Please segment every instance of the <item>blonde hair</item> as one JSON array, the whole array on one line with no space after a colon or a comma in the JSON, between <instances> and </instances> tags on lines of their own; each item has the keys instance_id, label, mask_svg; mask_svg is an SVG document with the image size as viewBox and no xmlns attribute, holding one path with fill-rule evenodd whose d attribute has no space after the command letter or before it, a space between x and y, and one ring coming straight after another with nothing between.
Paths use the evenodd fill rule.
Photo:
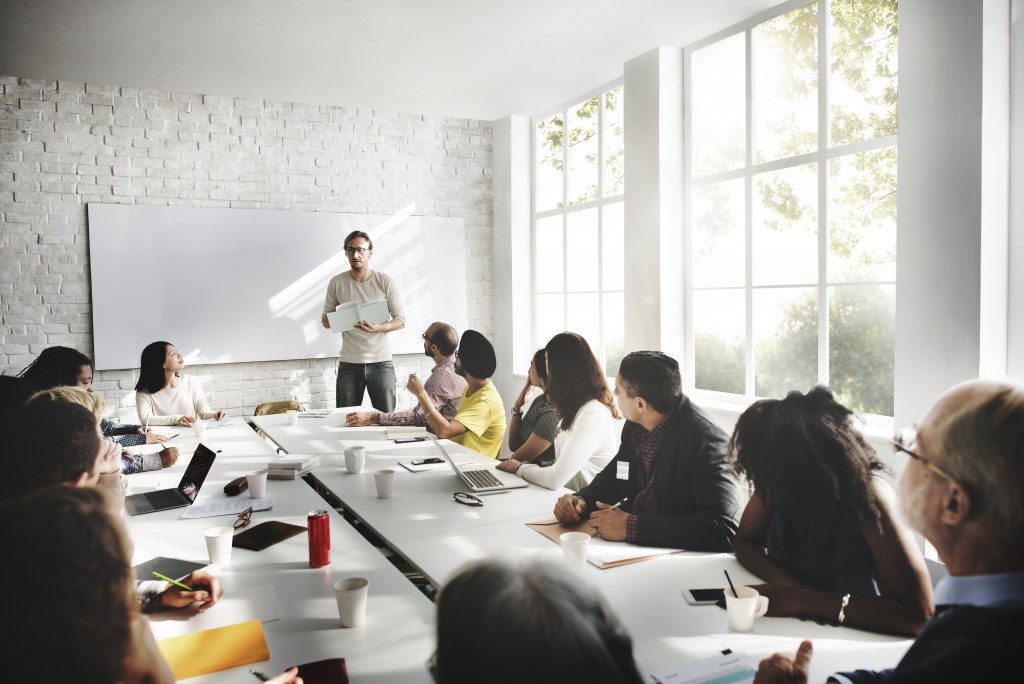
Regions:
<instances>
[{"instance_id":1,"label":"blonde hair","mask_svg":"<svg viewBox=\"0 0 1024 684\"><path fill-rule=\"evenodd\" d=\"M66 386L60 386L40 391L30 397L29 402L46 401L54 402L63 401L81 405L94 414L98 421L105 416L107 409L106 401L101 397L78 387Z\"/></svg>"},{"instance_id":2,"label":"blonde hair","mask_svg":"<svg viewBox=\"0 0 1024 684\"><path fill-rule=\"evenodd\" d=\"M968 489L972 506L979 516L986 521L989 531L994 535L1016 545L1024 544L1024 499L1019 495L1024 489L1024 388L1004 383L986 383L978 385L962 404L936 421L943 466Z\"/></svg>"}]
</instances>

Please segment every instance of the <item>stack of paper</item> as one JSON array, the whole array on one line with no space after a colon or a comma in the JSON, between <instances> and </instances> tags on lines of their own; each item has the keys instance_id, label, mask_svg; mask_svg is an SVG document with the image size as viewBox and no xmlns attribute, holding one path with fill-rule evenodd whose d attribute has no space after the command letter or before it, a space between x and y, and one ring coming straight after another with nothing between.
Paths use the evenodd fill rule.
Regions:
<instances>
[{"instance_id":1,"label":"stack of paper","mask_svg":"<svg viewBox=\"0 0 1024 684\"><path fill-rule=\"evenodd\" d=\"M348 302L338 305L335 311L327 314L331 332L342 332L352 330L358 322L363 321L370 323L386 323L392 318L386 300L377 300L379 301L362 303Z\"/></svg>"},{"instance_id":2,"label":"stack of paper","mask_svg":"<svg viewBox=\"0 0 1024 684\"><path fill-rule=\"evenodd\" d=\"M386 428L386 438L390 440L405 437L428 437L428 432L425 426L391 426Z\"/></svg>"},{"instance_id":3,"label":"stack of paper","mask_svg":"<svg viewBox=\"0 0 1024 684\"><path fill-rule=\"evenodd\" d=\"M281 458L272 460L267 463L268 479L294 479L307 473L320 464L320 454L290 454Z\"/></svg>"}]
</instances>

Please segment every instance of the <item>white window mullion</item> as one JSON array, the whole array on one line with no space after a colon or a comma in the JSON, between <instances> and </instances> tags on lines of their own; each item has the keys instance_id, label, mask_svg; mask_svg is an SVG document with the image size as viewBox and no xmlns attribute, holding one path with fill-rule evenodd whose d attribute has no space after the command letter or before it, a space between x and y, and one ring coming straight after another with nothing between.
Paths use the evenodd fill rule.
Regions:
<instances>
[{"instance_id":1,"label":"white window mullion","mask_svg":"<svg viewBox=\"0 0 1024 684\"><path fill-rule=\"evenodd\" d=\"M753 254L752 243L753 221L752 217L753 203L753 182L750 170L753 162L753 151L755 142L753 121L754 115L753 105L755 92L753 72L756 57L753 53L753 45L752 30L748 28L745 32L746 94L745 110L746 126L746 137L744 189L745 273L745 384L746 396L755 396L755 368L753 310Z\"/></svg>"},{"instance_id":2,"label":"white window mullion","mask_svg":"<svg viewBox=\"0 0 1024 684\"><path fill-rule=\"evenodd\" d=\"M830 163L823 153L828 149L830 136L829 125L829 75L830 33L828 20L831 0L819 0L818 13L818 148L817 156L818 198L818 344L818 382L828 385L830 380L829 356L830 352L828 278L828 193L827 182Z\"/></svg>"}]
</instances>

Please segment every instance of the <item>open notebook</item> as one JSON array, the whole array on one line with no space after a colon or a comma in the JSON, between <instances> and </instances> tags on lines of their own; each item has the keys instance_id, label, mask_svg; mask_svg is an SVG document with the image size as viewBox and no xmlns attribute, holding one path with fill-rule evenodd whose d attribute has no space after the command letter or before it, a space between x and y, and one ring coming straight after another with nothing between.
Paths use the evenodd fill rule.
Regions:
<instances>
[{"instance_id":1,"label":"open notebook","mask_svg":"<svg viewBox=\"0 0 1024 684\"><path fill-rule=\"evenodd\" d=\"M588 562L601 569L605 569L642 561L652 558L682 552L678 549L639 546L622 542L611 542L593 537L593 529L584 524L566 525L554 519L527 523L525 524L558 544L561 533L576 531L591 534L591 541L588 547Z\"/></svg>"},{"instance_id":2,"label":"open notebook","mask_svg":"<svg viewBox=\"0 0 1024 684\"><path fill-rule=\"evenodd\" d=\"M379 301L362 303L348 302L338 305L335 311L327 314L331 332L342 332L352 330L358 322L365 321L372 323L385 323L390 320L391 314L386 300L377 300Z\"/></svg>"}]
</instances>

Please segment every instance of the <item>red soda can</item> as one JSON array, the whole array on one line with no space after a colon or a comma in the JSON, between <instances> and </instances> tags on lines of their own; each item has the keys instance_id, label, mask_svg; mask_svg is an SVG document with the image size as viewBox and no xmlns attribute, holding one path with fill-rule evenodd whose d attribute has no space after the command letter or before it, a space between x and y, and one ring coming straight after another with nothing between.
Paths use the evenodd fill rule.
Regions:
<instances>
[{"instance_id":1,"label":"red soda can","mask_svg":"<svg viewBox=\"0 0 1024 684\"><path fill-rule=\"evenodd\" d=\"M324 509L309 511L307 518L308 533L309 563L311 567L318 568L330 564L330 526L328 514Z\"/></svg>"}]
</instances>

